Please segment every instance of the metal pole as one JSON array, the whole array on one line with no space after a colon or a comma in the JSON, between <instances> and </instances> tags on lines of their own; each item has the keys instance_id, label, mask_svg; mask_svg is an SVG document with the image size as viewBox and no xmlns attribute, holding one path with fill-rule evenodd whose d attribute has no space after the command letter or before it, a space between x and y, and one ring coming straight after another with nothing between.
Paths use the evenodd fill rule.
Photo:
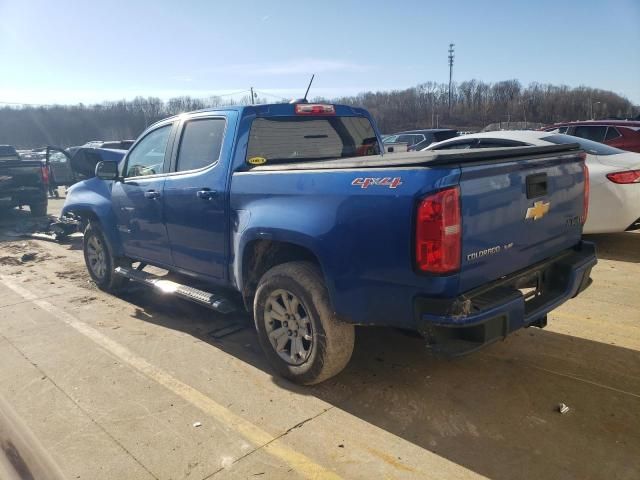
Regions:
<instances>
[{"instance_id":1,"label":"metal pole","mask_svg":"<svg viewBox=\"0 0 640 480\"><path fill-rule=\"evenodd\" d=\"M252 106L254 103L254 96L253 87L250 87L251 101Z\"/></svg>"},{"instance_id":2,"label":"metal pole","mask_svg":"<svg viewBox=\"0 0 640 480\"><path fill-rule=\"evenodd\" d=\"M450 43L448 53L449 53L448 57L449 65L449 82L448 101L449 117L451 114L452 92L451 90L452 84L452 72L454 61L454 48L455 44Z\"/></svg>"}]
</instances>

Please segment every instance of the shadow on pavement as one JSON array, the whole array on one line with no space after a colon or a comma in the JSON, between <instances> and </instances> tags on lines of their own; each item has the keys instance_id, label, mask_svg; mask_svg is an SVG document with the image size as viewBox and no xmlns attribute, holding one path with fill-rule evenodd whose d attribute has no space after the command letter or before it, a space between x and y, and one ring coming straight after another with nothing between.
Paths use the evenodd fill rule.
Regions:
<instances>
[{"instance_id":1,"label":"shadow on pavement","mask_svg":"<svg viewBox=\"0 0 640 480\"><path fill-rule=\"evenodd\" d=\"M610 234L601 234L585 235L583 239L596 243L597 249L597 254L598 258L610 260L640 263L640 231L636 232L626 232Z\"/></svg>"},{"instance_id":2,"label":"shadow on pavement","mask_svg":"<svg viewBox=\"0 0 640 480\"><path fill-rule=\"evenodd\" d=\"M393 329L379 328L359 328L353 358L345 371L333 379L314 387L301 387L274 376L273 381L280 386L303 395L312 395L367 422L490 478L509 480L516 478L634 478L640 467L640 352L534 328L521 331L477 354L449 361L429 355L422 340ZM135 317L164 327L183 331L256 367L273 374L261 351L249 315L237 316L236 321L246 322L248 328L216 341L209 333L229 319L183 301L159 302L159 297L149 291L136 289L122 297L138 307ZM556 410L561 401L572 409L564 416Z\"/></svg>"}]
</instances>

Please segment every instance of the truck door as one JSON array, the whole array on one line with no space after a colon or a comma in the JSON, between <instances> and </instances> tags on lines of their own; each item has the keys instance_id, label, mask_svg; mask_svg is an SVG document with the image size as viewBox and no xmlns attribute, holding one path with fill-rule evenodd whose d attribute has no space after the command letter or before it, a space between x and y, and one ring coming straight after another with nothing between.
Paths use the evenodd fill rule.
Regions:
<instances>
[{"instance_id":1,"label":"truck door","mask_svg":"<svg viewBox=\"0 0 640 480\"><path fill-rule=\"evenodd\" d=\"M46 149L46 163L49 169L49 181L50 187L69 186L74 183L74 178L70 163L70 157L67 152L60 148L48 146ZM58 196L56 191L56 196Z\"/></svg>"},{"instance_id":2,"label":"truck door","mask_svg":"<svg viewBox=\"0 0 640 480\"><path fill-rule=\"evenodd\" d=\"M171 265L171 254L164 220L163 189L166 177L168 161L175 123L165 123L152 130L136 143L123 160L123 181L114 182L112 192L112 202L117 224L125 255L137 259L165 265Z\"/></svg>"},{"instance_id":3,"label":"truck door","mask_svg":"<svg viewBox=\"0 0 640 480\"><path fill-rule=\"evenodd\" d=\"M228 236L228 212L227 183L237 112L217 112L189 118L183 122L176 137L174 152L171 164L172 173L168 176L164 187L165 205L165 219L175 267L216 280L225 279Z\"/></svg>"}]
</instances>

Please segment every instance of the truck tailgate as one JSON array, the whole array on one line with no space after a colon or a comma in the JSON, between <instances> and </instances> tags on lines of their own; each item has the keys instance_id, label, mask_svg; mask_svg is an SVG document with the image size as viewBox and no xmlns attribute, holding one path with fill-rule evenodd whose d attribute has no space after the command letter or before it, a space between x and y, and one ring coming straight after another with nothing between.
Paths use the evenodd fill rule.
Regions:
<instances>
[{"instance_id":1,"label":"truck tailgate","mask_svg":"<svg viewBox=\"0 0 640 480\"><path fill-rule=\"evenodd\" d=\"M584 173L583 160L579 151L566 154L549 155L544 158L523 159L493 163L461 165L462 254L459 291L464 292L545 259L579 243L582 231L580 219L583 213L584 183Z\"/></svg>"},{"instance_id":2,"label":"truck tailgate","mask_svg":"<svg viewBox=\"0 0 640 480\"><path fill-rule=\"evenodd\" d=\"M22 188L34 187L39 188L43 184L41 173L41 162L37 161L13 160L0 160L0 192L7 192Z\"/></svg>"}]
</instances>

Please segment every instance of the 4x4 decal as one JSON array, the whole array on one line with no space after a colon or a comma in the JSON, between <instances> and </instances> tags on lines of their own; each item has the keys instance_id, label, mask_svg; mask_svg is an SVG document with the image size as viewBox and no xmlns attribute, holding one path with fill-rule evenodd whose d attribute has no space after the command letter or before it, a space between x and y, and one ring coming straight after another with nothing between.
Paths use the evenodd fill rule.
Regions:
<instances>
[{"instance_id":1,"label":"4x4 decal","mask_svg":"<svg viewBox=\"0 0 640 480\"><path fill-rule=\"evenodd\" d=\"M353 186L358 186L364 190L370 186L378 186L387 187L391 189L394 189L401 185L402 185L401 177L377 177L373 178L369 177L364 178L362 177L358 177L353 180L351 184Z\"/></svg>"}]
</instances>

